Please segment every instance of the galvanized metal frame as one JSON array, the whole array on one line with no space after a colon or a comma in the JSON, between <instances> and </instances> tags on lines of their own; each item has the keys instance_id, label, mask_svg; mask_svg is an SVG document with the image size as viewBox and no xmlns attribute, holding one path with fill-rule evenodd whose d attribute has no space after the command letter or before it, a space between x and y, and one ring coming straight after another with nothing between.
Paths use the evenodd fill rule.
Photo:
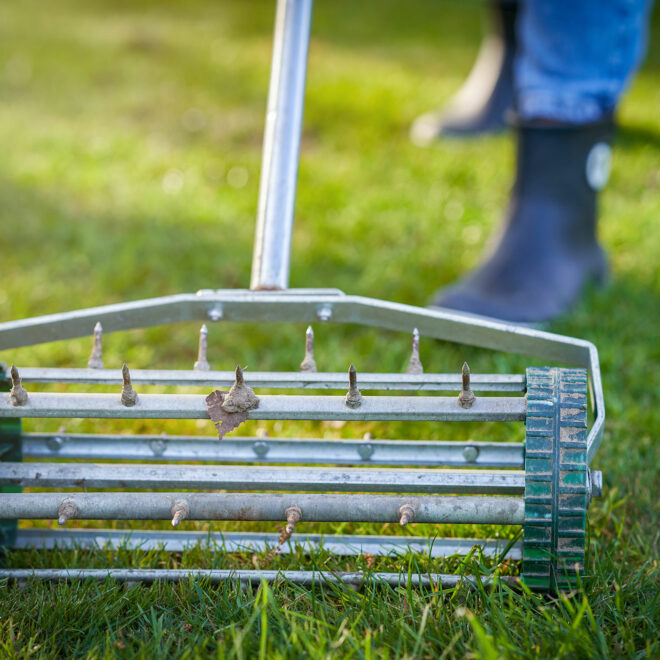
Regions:
<instances>
[{"instance_id":1,"label":"galvanized metal frame","mask_svg":"<svg viewBox=\"0 0 660 660\"><path fill-rule=\"evenodd\" d=\"M588 369L594 420L586 441L586 471L602 439L605 412L597 349L589 342L443 309L428 309L345 294L335 289L288 289L291 240L312 0L278 0L251 285L251 290L210 290L98 307L0 324L0 350L89 335L100 321L107 333L184 321L315 322L351 323L407 332L417 328L426 337L531 356ZM304 521L349 520L484 522L519 525L524 521L526 472L482 470L461 471L250 467L57 464L5 462L0 468L0 486L113 487L196 488L334 490L342 494L206 493L0 493L0 509L7 518L59 518L170 519L176 508L175 524L184 518L206 520L298 520L302 503ZM119 458L283 462L318 452L310 463L369 463L375 465L455 465L477 467L521 467L523 448L518 444L495 448L493 443L429 443L425 455L412 456L416 443L351 441L329 448L325 440L236 439L224 442L223 449L211 449L207 440L149 436ZM249 411L250 419L423 420L526 420L526 401L521 397L478 397L471 407L458 406L455 398L364 396L358 408L346 407L343 397L261 396L259 408ZM0 395L0 424L14 427L27 417L207 418L204 400L198 395L141 394L135 407L122 405L117 394L30 394L26 405L13 405L8 394ZM57 580L85 578L152 581L203 577L212 581L235 580L245 583L285 579L301 584L331 581L359 585L365 579L363 573L331 574L305 571L135 570L124 569L0 570L0 578ZM26 457L115 458L132 440L105 435L90 441L85 435L37 434L23 436ZM418 375L364 374L359 383L364 390L450 391L460 385L460 375ZM344 374L254 374L250 376L254 387L343 390ZM228 372L146 371L133 372L135 384L226 386L234 380ZM24 382L115 384L120 374L113 370L24 368ZM514 376L474 376L474 391L518 393L525 391L525 378ZM475 579L444 575L412 576L376 573L373 579L395 585L405 583L450 586ZM39 538L48 546L61 535L19 530L18 539L28 547ZM586 499L600 491L595 472L585 487ZM459 493L488 493L489 498ZM395 495L376 495L372 492L399 492ZM365 489L369 494L344 494ZM457 546L443 544L451 553ZM514 584L517 578L500 578Z\"/></svg>"},{"instance_id":2,"label":"galvanized metal frame","mask_svg":"<svg viewBox=\"0 0 660 660\"><path fill-rule=\"evenodd\" d=\"M569 365L587 368L591 387L594 421L588 436L588 459L590 463L601 442L605 417L604 401L597 348L590 342L517 325L439 309L429 309L357 296L345 295L335 290L319 291L302 290L286 291L204 290L196 294L171 296L73 311L0 324L0 350L91 335L95 324L100 321L107 333L175 322L195 320L205 321L278 322L310 323L323 322L354 323L410 333L415 327L426 337L536 357Z\"/></svg>"}]
</instances>

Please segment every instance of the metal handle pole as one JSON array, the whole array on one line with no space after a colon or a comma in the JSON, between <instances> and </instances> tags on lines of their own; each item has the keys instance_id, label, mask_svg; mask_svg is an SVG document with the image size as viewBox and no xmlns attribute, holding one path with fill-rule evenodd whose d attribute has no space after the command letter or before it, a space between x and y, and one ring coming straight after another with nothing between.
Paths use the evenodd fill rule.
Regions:
<instances>
[{"instance_id":1,"label":"metal handle pole","mask_svg":"<svg viewBox=\"0 0 660 660\"><path fill-rule=\"evenodd\" d=\"M303 111L306 68L311 18L312 0L278 0L275 28L271 74L265 128L257 221L250 289L255 290L281 290L288 288L291 243L298 163Z\"/></svg>"}]
</instances>

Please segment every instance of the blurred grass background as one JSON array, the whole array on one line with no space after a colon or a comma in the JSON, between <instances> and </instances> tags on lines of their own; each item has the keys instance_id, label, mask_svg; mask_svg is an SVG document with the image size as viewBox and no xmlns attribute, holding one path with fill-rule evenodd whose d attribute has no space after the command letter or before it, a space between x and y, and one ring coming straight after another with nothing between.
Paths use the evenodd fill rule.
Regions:
<instances>
[{"instance_id":1,"label":"blurred grass background","mask_svg":"<svg viewBox=\"0 0 660 660\"><path fill-rule=\"evenodd\" d=\"M0 5L0 273L0 321L205 288L246 288L249 282L274 11L271 0L207 2L22 1ZM592 581L572 599L553 601L513 592L426 594L400 590L322 594L320 610L314 591L283 587L246 594L228 586L133 588L129 599L114 585L0 587L0 648L10 654L173 655L196 646L200 653L257 654L265 637L268 655L380 655L437 656L446 648L449 655L657 656L658 618L658 365L660 338L660 46L660 19L655 12L649 57L622 105L611 181L601 197L601 235L611 257L612 280L605 290L591 291L570 315L551 324L551 330L592 340L600 350L608 417L602 448L593 467L604 470L606 497L591 506ZM505 205L513 171L514 145L511 134L420 149L408 142L409 125L417 115L446 101L470 69L482 31L483 8L479 3L316 0L310 55L291 276L292 287L338 287L347 292L424 306L436 289L475 264ZM303 355L304 327L215 324L209 328L209 359L214 368L296 369ZM317 327L317 362L321 370L344 370L351 361L362 371L402 371L409 355L408 336L352 327ZM105 366L189 368L196 357L197 323L106 336ZM367 430L380 438L503 439L512 425L334 425L249 423L245 434L261 428L286 436L358 437ZM531 360L421 339L426 371L457 371L465 358L476 372L522 372ZM91 346L87 338L4 352L0 360L28 366L84 366ZM153 432L212 433L210 422L136 423L134 430ZM9 560L18 566L90 563L87 555L36 556L18 553ZM120 553L95 559L98 565L155 565L175 558ZM197 555L181 558L183 565L249 566L252 559ZM121 423L66 422L68 431L127 429ZM273 566L312 567L320 558L282 557ZM56 430L57 422L25 423L26 430ZM443 529L441 533L485 534L484 529ZM438 564L414 557L422 569L439 570ZM185 632L175 623L182 615L193 627ZM235 600L244 604L236 610L218 605ZM382 531L379 526L362 526L358 531ZM346 568L325 556L326 566Z\"/></svg>"}]
</instances>

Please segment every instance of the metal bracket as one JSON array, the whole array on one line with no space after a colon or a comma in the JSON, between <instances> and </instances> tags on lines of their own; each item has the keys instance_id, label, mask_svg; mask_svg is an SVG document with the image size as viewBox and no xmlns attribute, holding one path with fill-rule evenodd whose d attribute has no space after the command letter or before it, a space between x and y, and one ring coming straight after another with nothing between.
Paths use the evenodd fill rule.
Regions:
<instances>
[{"instance_id":1,"label":"metal bracket","mask_svg":"<svg viewBox=\"0 0 660 660\"><path fill-rule=\"evenodd\" d=\"M602 439L605 411L597 348L591 342L549 333L522 326L442 309L430 309L358 296L345 295L334 289L325 291L313 290L263 291L235 290L204 290L196 294L183 294L104 306L10 322L0 324L0 350L41 343L91 335L95 324L100 321L106 332L111 332L192 320L207 321L209 311L221 304L223 311L222 321L312 323L318 320L319 307L330 311L329 322L358 324L411 333L417 327L423 336L462 344L532 356L573 366L587 368L590 382L592 405L595 411L595 419L588 436L588 459L590 463Z\"/></svg>"}]
</instances>

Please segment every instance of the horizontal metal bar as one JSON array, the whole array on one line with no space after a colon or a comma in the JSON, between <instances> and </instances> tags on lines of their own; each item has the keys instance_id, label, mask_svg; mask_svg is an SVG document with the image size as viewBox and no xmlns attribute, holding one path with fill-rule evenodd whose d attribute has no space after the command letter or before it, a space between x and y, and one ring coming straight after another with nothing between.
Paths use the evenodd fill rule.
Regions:
<instances>
[{"instance_id":1,"label":"horizontal metal bar","mask_svg":"<svg viewBox=\"0 0 660 660\"><path fill-rule=\"evenodd\" d=\"M589 342L553 334L514 324L443 309L431 309L339 293L335 290L295 291L203 290L195 294L182 294L115 304L2 323L0 327L0 350L45 342L92 335L95 323L101 321L105 334L117 331L191 320L207 321L213 318L223 321L313 323L322 319L334 322L362 324L409 332L417 326L422 336L498 350L508 351L585 366L589 363Z\"/></svg>"},{"instance_id":2,"label":"horizontal metal bar","mask_svg":"<svg viewBox=\"0 0 660 660\"><path fill-rule=\"evenodd\" d=\"M366 325L411 333L416 327L423 336L495 350L533 356L537 358L588 368L596 415L588 437L588 460L591 461L602 439L605 416L604 400L597 349L591 342L541 331L528 327L444 309L431 309L357 296L348 296L334 290L272 292L237 290L203 290L195 294L183 294L116 304L9 322L0 324L0 350L51 341L91 335L96 322L101 322L106 332L131 329L189 320L218 320L258 322L314 323L318 320Z\"/></svg>"},{"instance_id":3,"label":"horizontal metal bar","mask_svg":"<svg viewBox=\"0 0 660 660\"><path fill-rule=\"evenodd\" d=\"M345 572L339 573L304 571L275 571L203 569L10 569L0 569L0 580L11 580L24 581L32 579L51 581L60 581L92 579L102 581L109 578L122 582L139 582L150 583L158 581L177 582L191 579L198 580L202 579L214 584L230 581L257 586L263 581L270 583L284 581L304 586L312 586L316 584L338 583L357 587L369 580L385 583L394 586L402 586L408 584L419 587L452 588L462 583L469 585L476 585L476 577L448 574L420 574L373 572ZM518 577L498 577L497 581L515 585L520 581ZM493 578L481 578L480 582L485 585L492 584Z\"/></svg>"},{"instance_id":4,"label":"horizontal metal bar","mask_svg":"<svg viewBox=\"0 0 660 660\"><path fill-rule=\"evenodd\" d=\"M0 467L0 484L27 487L153 489L176 488L202 490L207 489L276 491L281 490L353 492L399 492L469 494L499 494L516 495L524 492L525 474L519 471L469 470L433 470L362 468L309 468L270 466L177 465L149 464L124 464L1 462Z\"/></svg>"},{"instance_id":5,"label":"horizontal metal bar","mask_svg":"<svg viewBox=\"0 0 660 660\"><path fill-rule=\"evenodd\" d=\"M352 408L346 405L343 396L301 396L269 395L259 397L259 407L249 411L247 418L257 420L280 420L433 421L524 421L526 404L524 397L478 397L470 409L460 407L456 397L416 396L379 396L363 397L360 407ZM118 394L83 394L29 393L27 405L13 406L8 393L0 393L0 417L41 418L108 418L133 419L209 419L204 396L187 394L175 395L153 394L139 394L137 404L130 407L122 405Z\"/></svg>"},{"instance_id":6,"label":"horizontal metal bar","mask_svg":"<svg viewBox=\"0 0 660 660\"><path fill-rule=\"evenodd\" d=\"M0 508L4 519L59 519L59 509L64 501L75 505L75 515L71 514L71 519L116 520L171 520L173 503L184 501L188 508L187 520L285 521L288 507L297 506L302 511L302 522L400 522L400 506L409 505L414 513L413 521L418 523L504 524L519 525L524 520L524 501L522 497L412 496L255 493L152 493L115 492L111 493L0 493Z\"/></svg>"},{"instance_id":7,"label":"horizontal metal bar","mask_svg":"<svg viewBox=\"0 0 660 660\"><path fill-rule=\"evenodd\" d=\"M461 387L461 374L359 373L359 386L362 391L376 390L421 391L459 391ZM245 371L246 382L253 388L286 389L310 389L347 390L348 380L346 372L255 372ZM132 385L162 385L230 388L235 379L235 371L153 370L131 370ZM122 385L121 369L54 368L18 367L23 383L51 383L100 385L105 384ZM525 375L471 374L471 390L478 392L525 392Z\"/></svg>"},{"instance_id":8,"label":"horizontal metal bar","mask_svg":"<svg viewBox=\"0 0 660 660\"><path fill-rule=\"evenodd\" d=\"M231 532L210 532L157 530L60 529L18 528L13 549L52 549L56 548L97 549L105 547L148 550L160 549L170 552L181 552L194 547L207 547L225 552L264 552L278 546L279 533ZM376 556L397 556L410 552L436 558L467 554L476 546L486 557L500 557L509 546L506 558L518 561L522 556L522 542L511 543L505 539L447 538L403 536L347 535L328 535L296 533L279 548L279 554L287 554L301 550L307 554L323 550L335 555L354 556L369 554Z\"/></svg>"},{"instance_id":9,"label":"horizontal metal bar","mask_svg":"<svg viewBox=\"0 0 660 660\"><path fill-rule=\"evenodd\" d=\"M67 434L61 433L47 434L29 433L22 436L23 458L101 459L136 460L209 461L231 463L252 462L269 463L407 465L518 468L524 468L523 443L507 443L382 440L295 439L228 437L219 442L216 437L188 436Z\"/></svg>"}]
</instances>

